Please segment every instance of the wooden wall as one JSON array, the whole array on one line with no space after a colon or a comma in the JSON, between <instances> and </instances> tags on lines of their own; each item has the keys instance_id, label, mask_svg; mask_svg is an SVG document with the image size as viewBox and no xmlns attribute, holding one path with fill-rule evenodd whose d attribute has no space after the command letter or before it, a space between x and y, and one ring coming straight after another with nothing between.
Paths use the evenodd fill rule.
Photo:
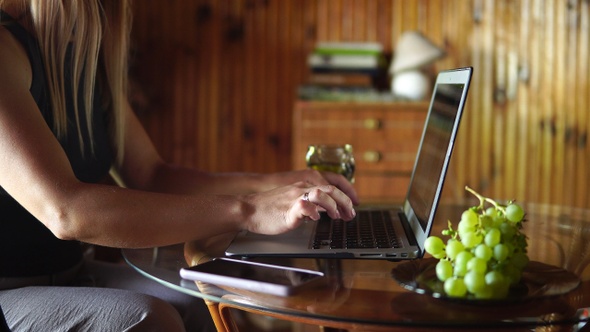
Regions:
<instances>
[{"instance_id":1,"label":"wooden wall","mask_svg":"<svg viewBox=\"0 0 590 332\"><path fill-rule=\"evenodd\" d=\"M380 41L391 54L401 33L407 30L419 30L447 51L447 57L435 63L435 70L469 65L475 67L475 75L445 194L455 199L465 197L464 186L468 185L491 197L587 207L590 201L590 177L587 165L590 155L587 139L590 122L589 52L590 48L590 12L588 0L313 0L142 0L135 2L134 59L133 76L138 85L133 97L137 110L160 151L167 160L208 170L269 172L288 170L291 164L291 116L297 88L307 77L306 57L317 41Z\"/></svg>"}]
</instances>

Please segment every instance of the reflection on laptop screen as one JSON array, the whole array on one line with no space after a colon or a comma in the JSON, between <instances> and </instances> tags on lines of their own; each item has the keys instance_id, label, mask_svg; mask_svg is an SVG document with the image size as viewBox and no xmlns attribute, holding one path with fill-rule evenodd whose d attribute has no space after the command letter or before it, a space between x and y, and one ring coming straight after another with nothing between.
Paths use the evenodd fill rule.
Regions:
<instances>
[{"instance_id":1,"label":"reflection on laptop screen","mask_svg":"<svg viewBox=\"0 0 590 332\"><path fill-rule=\"evenodd\" d=\"M413 209L422 227L425 231L428 218L433 208L432 204L435 200L436 188L433 184L438 183L441 178L445 155L451 151L446 151L449 146L449 142L454 126L455 118L457 114L465 84L437 84L431 111L425 131L421 149L416 162L415 172L412 178L408 195L409 202ZM441 154L441 150L447 152Z\"/></svg>"}]
</instances>

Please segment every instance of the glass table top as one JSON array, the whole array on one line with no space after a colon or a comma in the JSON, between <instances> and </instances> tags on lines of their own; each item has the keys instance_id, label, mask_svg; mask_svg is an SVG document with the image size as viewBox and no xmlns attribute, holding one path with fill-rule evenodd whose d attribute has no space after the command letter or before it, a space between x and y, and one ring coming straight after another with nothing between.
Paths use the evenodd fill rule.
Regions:
<instances>
[{"instance_id":1,"label":"glass table top","mask_svg":"<svg viewBox=\"0 0 590 332\"><path fill-rule=\"evenodd\" d=\"M292 296L276 296L244 290L185 280L180 277L178 270L222 255L233 235L226 235L203 242L195 242L164 247L144 249L124 249L123 254L128 264L145 276L176 290L213 302L272 313L310 319L385 326L462 327L516 327L529 328L533 326L565 325L574 330L586 324L590 310L590 210L530 204L525 207L528 217L523 230L528 238L528 253L532 263L528 281L534 284L534 295L487 302L438 298L427 292L400 282L400 275L407 279L424 271L433 258L405 261L290 258L259 258L250 260L322 271L326 275L325 282L307 288ZM448 219L458 220L465 206L444 205L439 208L433 235L438 235ZM571 275L576 279L572 287Z\"/></svg>"}]
</instances>

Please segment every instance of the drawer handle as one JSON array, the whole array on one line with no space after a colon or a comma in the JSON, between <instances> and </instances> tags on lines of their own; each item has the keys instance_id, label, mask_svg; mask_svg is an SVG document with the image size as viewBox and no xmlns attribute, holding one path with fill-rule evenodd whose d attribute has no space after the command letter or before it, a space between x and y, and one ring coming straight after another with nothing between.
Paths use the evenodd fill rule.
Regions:
<instances>
[{"instance_id":1,"label":"drawer handle","mask_svg":"<svg viewBox=\"0 0 590 332\"><path fill-rule=\"evenodd\" d=\"M363 121L363 125L365 129L372 130L377 130L381 128L381 124L382 125L380 120L375 118L368 118Z\"/></svg>"},{"instance_id":2,"label":"drawer handle","mask_svg":"<svg viewBox=\"0 0 590 332\"><path fill-rule=\"evenodd\" d=\"M381 159L381 154L377 151L370 151L372 150L364 152L363 156L363 160L366 162L372 163L376 163L380 161Z\"/></svg>"}]
</instances>

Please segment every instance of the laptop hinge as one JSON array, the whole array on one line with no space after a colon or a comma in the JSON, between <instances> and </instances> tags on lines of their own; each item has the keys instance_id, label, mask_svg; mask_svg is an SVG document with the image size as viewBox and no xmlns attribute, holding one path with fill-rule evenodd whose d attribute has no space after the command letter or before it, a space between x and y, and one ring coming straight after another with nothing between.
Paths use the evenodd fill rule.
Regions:
<instances>
[{"instance_id":1,"label":"laptop hinge","mask_svg":"<svg viewBox=\"0 0 590 332\"><path fill-rule=\"evenodd\" d=\"M402 212L398 212L399 217L402 222L401 223L407 236L407 239L410 245L415 246L417 246L417 241L406 217L404 213Z\"/></svg>"}]
</instances>

